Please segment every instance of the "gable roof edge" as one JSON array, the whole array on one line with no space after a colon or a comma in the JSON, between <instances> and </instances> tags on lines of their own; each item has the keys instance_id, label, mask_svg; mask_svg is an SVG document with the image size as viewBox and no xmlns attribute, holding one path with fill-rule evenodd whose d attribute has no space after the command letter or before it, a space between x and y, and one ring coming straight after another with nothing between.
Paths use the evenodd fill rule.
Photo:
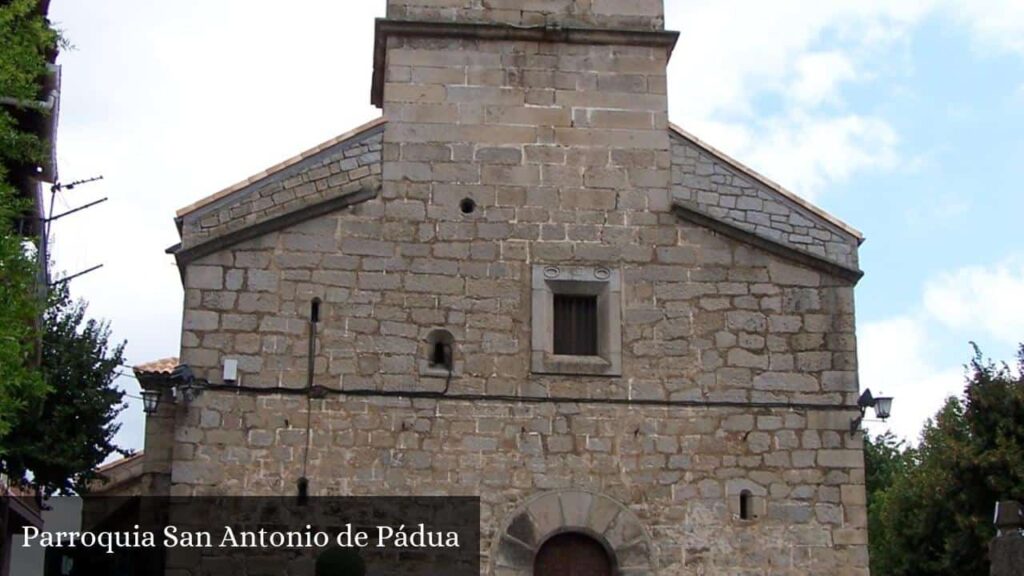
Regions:
<instances>
[{"instance_id":1,"label":"gable roof edge","mask_svg":"<svg viewBox=\"0 0 1024 576\"><path fill-rule=\"evenodd\" d=\"M822 219L856 239L859 246L864 240L864 236L859 230L799 196L720 150L712 146L674 123L669 123L670 130L728 165L776 192Z\"/></svg>"},{"instance_id":2,"label":"gable roof edge","mask_svg":"<svg viewBox=\"0 0 1024 576\"><path fill-rule=\"evenodd\" d=\"M380 181L376 179L367 179L359 189L262 220L203 241L184 249L180 243L167 249L167 253L173 254L183 279L185 267L194 260L204 257L242 242L304 222L310 219L365 202L376 197L380 189Z\"/></svg>"},{"instance_id":3,"label":"gable roof edge","mask_svg":"<svg viewBox=\"0 0 1024 576\"><path fill-rule=\"evenodd\" d=\"M176 211L176 219L180 219L187 215L269 176L304 160L326 149L358 136L386 123L386 118L381 116L321 143L294 156L214 193Z\"/></svg>"},{"instance_id":4,"label":"gable roof edge","mask_svg":"<svg viewBox=\"0 0 1024 576\"><path fill-rule=\"evenodd\" d=\"M693 203L676 200L672 205L672 210L678 217L693 223L710 229L732 239L764 250L774 255L815 269L819 271L851 282L855 285L864 274L862 270L841 265L818 255L786 245L777 241L740 228L729 222L719 219L700 210Z\"/></svg>"}]
</instances>

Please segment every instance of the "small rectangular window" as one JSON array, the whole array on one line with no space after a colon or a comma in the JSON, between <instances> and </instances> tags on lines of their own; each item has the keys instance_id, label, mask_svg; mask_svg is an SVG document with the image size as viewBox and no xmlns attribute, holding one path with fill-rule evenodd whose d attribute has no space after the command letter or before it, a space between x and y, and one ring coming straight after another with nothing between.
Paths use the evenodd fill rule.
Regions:
<instances>
[{"instance_id":1,"label":"small rectangular window","mask_svg":"<svg viewBox=\"0 0 1024 576\"><path fill-rule=\"evenodd\" d=\"M593 356L598 355L597 296L553 294L553 354L562 355Z\"/></svg>"}]
</instances>

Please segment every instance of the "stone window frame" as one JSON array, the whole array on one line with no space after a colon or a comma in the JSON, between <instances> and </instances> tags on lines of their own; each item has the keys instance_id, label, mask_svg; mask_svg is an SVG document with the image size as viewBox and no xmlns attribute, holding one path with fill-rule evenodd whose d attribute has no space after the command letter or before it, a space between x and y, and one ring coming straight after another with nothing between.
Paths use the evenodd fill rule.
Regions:
<instances>
[{"instance_id":1,"label":"stone window frame","mask_svg":"<svg viewBox=\"0 0 1024 576\"><path fill-rule=\"evenodd\" d=\"M548 374L620 376L622 372L621 283L621 270L600 266L575 266L548 264L536 264L532 266L531 372L539 374ZM594 356L554 355L553 312L555 294L597 296L598 343L598 354Z\"/></svg>"},{"instance_id":2,"label":"stone window frame","mask_svg":"<svg viewBox=\"0 0 1024 576\"><path fill-rule=\"evenodd\" d=\"M420 377L430 378L457 378L462 375L463 363L456 354L457 350L456 341L453 334L449 329L441 327L434 327L426 331L426 335L420 338L416 363ZM450 372L446 367L434 365L430 362L434 342L439 338L452 347L452 368Z\"/></svg>"}]
</instances>

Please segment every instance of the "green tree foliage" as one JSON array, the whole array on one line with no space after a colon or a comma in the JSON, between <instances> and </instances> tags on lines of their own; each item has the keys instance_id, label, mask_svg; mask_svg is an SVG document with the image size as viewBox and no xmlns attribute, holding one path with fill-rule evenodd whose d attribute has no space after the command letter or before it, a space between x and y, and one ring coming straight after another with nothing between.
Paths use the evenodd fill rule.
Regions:
<instances>
[{"instance_id":1,"label":"green tree foliage","mask_svg":"<svg viewBox=\"0 0 1024 576\"><path fill-rule=\"evenodd\" d=\"M50 27L44 18L37 13L37 2L33 0L13 0L0 5L0 91L0 97L14 101L32 102L40 97L41 78L46 74L46 54L55 49L61 41L58 33ZM43 154L45 148L34 135L19 131L9 109L0 106L0 166L14 162L22 162L37 159ZM0 172L0 181L5 180L5 175Z\"/></svg>"},{"instance_id":2,"label":"green tree foliage","mask_svg":"<svg viewBox=\"0 0 1024 576\"><path fill-rule=\"evenodd\" d=\"M10 0L0 6L0 45L4 46L0 60L0 91L3 95L21 99L34 99L39 91L39 78L46 72L46 53L58 46L59 35L37 11L39 3L35 0Z\"/></svg>"},{"instance_id":3,"label":"green tree foliage","mask_svg":"<svg viewBox=\"0 0 1024 576\"><path fill-rule=\"evenodd\" d=\"M33 209L30 202L20 198L10 177L14 170L37 165L45 158L46 146L36 135L21 130L15 115L36 107L35 102L41 99L49 58L64 41L39 12L37 0L8 0L0 3L0 469L16 481L30 479L46 493L81 489L91 478L95 467L117 448L111 443L118 426L113 421L122 407L122 394L113 385L117 367L122 361L123 344L110 347L108 326L85 318L85 304L71 302L65 285L53 292L46 303L38 283L38 267L30 241L15 231L15 221Z\"/></svg>"},{"instance_id":4,"label":"green tree foliage","mask_svg":"<svg viewBox=\"0 0 1024 576\"><path fill-rule=\"evenodd\" d=\"M1024 499L1024 348L1023 344L1018 354L1018 371L984 360L978 348L967 368L967 384L962 398L949 398L941 410L925 424L918 447L906 448L889 435L868 441L865 448L868 486L872 573L879 576L989 574L987 546L994 534L992 515L995 502L1002 499Z\"/></svg>"},{"instance_id":5,"label":"green tree foliage","mask_svg":"<svg viewBox=\"0 0 1024 576\"><path fill-rule=\"evenodd\" d=\"M46 494L81 491L94 476L94 470L110 453L120 450L112 443L119 426L115 422L116 416L126 406L122 403L123 393L113 385L117 368L123 361L123 343L111 346L107 324L85 319L86 305L81 302L71 302L65 288L53 292L44 320L43 357L42 372L49 390L44 399L26 410L9 434L7 451L2 460L2 470L15 478L25 478L30 471L34 481Z\"/></svg>"},{"instance_id":6,"label":"green tree foliage","mask_svg":"<svg viewBox=\"0 0 1024 576\"><path fill-rule=\"evenodd\" d=\"M48 62L63 40L38 11L38 0L7 0L0 3L0 470L16 481L31 480L47 494L81 489L91 478L95 467L117 448L111 443L118 426L113 421L122 407L122 393L113 386L116 369L122 361L123 344L110 347L108 326L85 318L85 304L71 302L65 285L51 293L47 303L38 284L38 267L30 240L18 235L14 222L34 209L30 202L19 197L10 176L42 163L47 147L36 135L21 130L16 117L27 110L44 114L35 103L41 99Z\"/></svg>"},{"instance_id":7,"label":"green tree foliage","mask_svg":"<svg viewBox=\"0 0 1024 576\"><path fill-rule=\"evenodd\" d=\"M36 352L37 320L41 307L35 291L36 284L34 259L26 251L19 237L9 232L19 211L19 204L11 196L10 189L0 184L0 454L5 446L3 439L10 429L18 413L25 408L27 403L39 398L44 390L39 373L31 367Z\"/></svg>"},{"instance_id":8,"label":"green tree foliage","mask_svg":"<svg viewBox=\"0 0 1024 576\"><path fill-rule=\"evenodd\" d=\"M880 524L881 514L886 506L886 490L906 474L914 464L916 452L888 431L877 437L865 436L864 450L868 509L869 534L871 538L871 567L873 573L884 573L880 567L889 565L894 561L885 556L890 550L878 545L882 538L875 536L883 533L884 527Z\"/></svg>"},{"instance_id":9,"label":"green tree foliage","mask_svg":"<svg viewBox=\"0 0 1024 576\"><path fill-rule=\"evenodd\" d=\"M15 221L30 208L31 204L19 198L17 192L8 180L11 166L32 162L42 157L44 148L36 136L20 131L12 114L10 104L0 105L0 454L6 445L3 440L18 414L30 403L39 399L44 390L40 374L32 366L37 351L38 335L38 318L43 309L36 283L36 265L33 252L15 229ZM59 37L36 12L36 3L31 0L14 0L0 5L0 96L5 102L32 101L38 97L41 78L46 70L46 54L58 44Z\"/></svg>"}]
</instances>

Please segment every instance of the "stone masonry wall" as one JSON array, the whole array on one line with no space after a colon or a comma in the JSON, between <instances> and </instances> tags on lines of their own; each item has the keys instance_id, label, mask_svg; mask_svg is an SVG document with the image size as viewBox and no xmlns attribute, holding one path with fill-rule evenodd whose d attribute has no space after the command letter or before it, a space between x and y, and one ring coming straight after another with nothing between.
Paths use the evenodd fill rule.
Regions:
<instances>
[{"instance_id":1,"label":"stone masonry wall","mask_svg":"<svg viewBox=\"0 0 1024 576\"><path fill-rule=\"evenodd\" d=\"M187 248L311 204L360 190L365 187L376 188L380 179L382 129L377 127L311 155L287 168L257 179L226 196L189 213L183 218L181 235L183 248Z\"/></svg>"},{"instance_id":2,"label":"stone masonry wall","mask_svg":"<svg viewBox=\"0 0 1024 576\"><path fill-rule=\"evenodd\" d=\"M314 495L425 494L481 495L484 554L489 554L495 533L526 498L550 490L573 488L603 494L626 504L650 533L652 555L663 574L867 574L866 521L861 436L851 437L847 428L852 412L676 408L364 398L332 397L312 402L312 447L307 475ZM257 396L208 391L180 417L173 475L176 494L292 494L299 475L305 442L305 399L297 396ZM755 520L739 520L736 501L739 489L749 489L764 500Z\"/></svg>"},{"instance_id":3,"label":"stone masonry wall","mask_svg":"<svg viewBox=\"0 0 1024 576\"><path fill-rule=\"evenodd\" d=\"M388 39L380 195L369 201L240 243L187 265L181 359L216 384L225 358L238 359L241 393L209 390L188 406L167 403L160 409L174 419L173 493L292 494L305 444L305 396L260 388L305 389L310 306L321 298L312 383L330 390L326 399L312 401L311 491L315 494L473 494L483 498L484 553L511 512L537 493L562 488L592 490L620 501L641 519L660 573L867 574L862 441L847 432L858 392L852 285L681 220L671 212L670 197L685 194L699 163L691 158L674 167L666 114L664 48L392 37ZM531 276L535 265L604 266L621 272L622 376L537 375L531 372ZM441 391L446 379L416 369L428 353L427 336L437 328L452 333L457 371L448 393L484 396L476 400L418 400L352 395L343 391ZM742 521L737 516L737 492L745 488L759 500L760 518ZM715 406L658 406L620 403L631 400L713 402ZM743 406L748 403L800 403L800 409ZM447 6L447 0L416 0L415 6ZM467 198L476 204L467 214L460 207Z\"/></svg>"},{"instance_id":4,"label":"stone masonry wall","mask_svg":"<svg viewBox=\"0 0 1024 576\"><path fill-rule=\"evenodd\" d=\"M750 177L735 170L680 136L672 135L673 198L695 203L700 209L713 216L731 223L743 229L819 256L850 268L858 268L857 239L850 234L824 222L817 216Z\"/></svg>"},{"instance_id":5,"label":"stone masonry wall","mask_svg":"<svg viewBox=\"0 0 1024 576\"><path fill-rule=\"evenodd\" d=\"M495 222L487 215L513 212L548 213L544 208L483 208L480 215L455 221L427 221L427 203L371 201L346 211L316 219L200 259L187 268L182 360L217 382L224 358L238 359L240 380L245 385L304 387L309 312L313 297L323 299L315 368L316 384L338 389L440 389L444 378L420 377L414 367L426 354L426 336L435 327L452 332L462 373L452 384L453 390L480 393L622 398L787 401L853 405L857 392L852 288L826 275L798 267L675 218L671 213L651 214L651 225L620 225ZM580 261L618 267L623 272L623 378L530 375L530 263ZM544 241L543 234L551 228L579 240Z\"/></svg>"},{"instance_id":6,"label":"stone masonry wall","mask_svg":"<svg viewBox=\"0 0 1024 576\"><path fill-rule=\"evenodd\" d=\"M661 30L664 25L662 0L387 0L387 18L412 20L474 22L510 24L520 26L534 26L557 25L569 27Z\"/></svg>"},{"instance_id":7,"label":"stone masonry wall","mask_svg":"<svg viewBox=\"0 0 1024 576\"><path fill-rule=\"evenodd\" d=\"M304 387L309 303L315 295L324 299L314 382L333 390L359 388L441 390L444 379L419 377L414 368L428 330L441 326L454 333L463 373L452 381L451 393L811 402L852 405L856 394L852 288L660 213L643 226L564 224L566 232L594 230L596 240L568 243L567 255L586 254L588 260L623 268L623 377L611 378L530 375L529 370L529 262L548 254L540 223L493 222L486 207L478 218L416 223L389 214L390 201L373 200L204 258L188 267L183 360L217 383L223 358L238 358L242 385ZM855 412L626 406L377 399L335 396L313 402L311 477L313 493L477 493L484 498L484 531L489 535L524 498L565 485L594 490L624 502L645 522L664 573L727 573L739 568L785 574L865 574L866 558L861 441L845 432ZM304 398L277 394L260 396L209 391L177 415L172 478L174 493L289 493L301 472L298 464L305 438ZM759 521L739 522L729 504L738 486L765 495L765 517ZM606 236L636 239L612 249L598 239ZM492 229L508 236L482 238Z\"/></svg>"}]
</instances>

